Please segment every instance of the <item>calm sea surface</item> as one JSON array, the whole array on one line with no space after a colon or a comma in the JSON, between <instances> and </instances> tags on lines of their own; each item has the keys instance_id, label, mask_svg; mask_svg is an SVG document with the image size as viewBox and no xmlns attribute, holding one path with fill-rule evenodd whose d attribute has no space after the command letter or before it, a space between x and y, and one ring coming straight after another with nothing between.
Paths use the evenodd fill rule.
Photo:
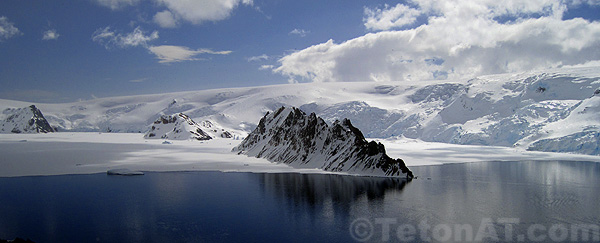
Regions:
<instances>
[{"instance_id":1,"label":"calm sea surface","mask_svg":"<svg viewBox=\"0 0 600 243\"><path fill-rule=\"evenodd\" d=\"M483 241L487 242L502 241L541 242L600 241L600 163L568 161L491 162L418 167L411 168L418 179L408 182L401 179L393 179L324 175L191 172L147 173L143 176L109 176L104 174L0 178L0 239L28 238L36 242L284 242L420 241L446 241L450 242Z\"/></svg>"}]
</instances>

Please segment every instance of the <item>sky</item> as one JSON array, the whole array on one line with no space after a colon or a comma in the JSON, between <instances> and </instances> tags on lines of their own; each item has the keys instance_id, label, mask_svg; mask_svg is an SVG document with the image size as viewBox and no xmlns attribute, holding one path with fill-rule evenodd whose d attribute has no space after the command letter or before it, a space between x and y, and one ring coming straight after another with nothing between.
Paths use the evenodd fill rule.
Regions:
<instances>
[{"instance_id":1,"label":"sky","mask_svg":"<svg viewBox=\"0 0 600 243\"><path fill-rule=\"evenodd\" d=\"M219 88L314 82L393 81L402 82L438 79L472 78L480 75L574 66L600 66L600 0L417 0L401 1L309 0L303 1L271 0L4 0L0 2L0 98L36 102L60 103L114 96L173 92Z\"/></svg>"}]
</instances>

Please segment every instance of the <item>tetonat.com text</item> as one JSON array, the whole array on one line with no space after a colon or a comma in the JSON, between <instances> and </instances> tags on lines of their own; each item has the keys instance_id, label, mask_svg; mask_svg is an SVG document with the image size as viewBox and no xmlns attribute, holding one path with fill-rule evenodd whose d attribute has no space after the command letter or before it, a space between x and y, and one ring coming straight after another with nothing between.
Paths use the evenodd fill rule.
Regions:
<instances>
[{"instance_id":1,"label":"tetonat.com text","mask_svg":"<svg viewBox=\"0 0 600 243\"><path fill-rule=\"evenodd\" d=\"M527 242L600 242L600 225L592 224L531 224L522 229L517 230L516 228L520 223L520 218L503 218L493 219L484 217L478 225L464 224L430 224L426 221L422 221L416 225L403 223L395 218L377 218L373 219L363 218L358 218L351 223L349 229L349 233L354 240L362 242L373 241L394 241L409 242L413 241L426 242L479 242L484 241Z\"/></svg>"}]
</instances>

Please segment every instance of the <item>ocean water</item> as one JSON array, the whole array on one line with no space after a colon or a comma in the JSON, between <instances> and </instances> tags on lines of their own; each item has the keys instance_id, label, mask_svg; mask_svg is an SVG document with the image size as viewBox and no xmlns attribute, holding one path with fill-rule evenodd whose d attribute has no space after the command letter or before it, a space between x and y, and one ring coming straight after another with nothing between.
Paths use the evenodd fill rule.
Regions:
<instances>
[{"instance_id":1,"label":"ocean water","mask_svg":"<svg viewBox=\"0 0 600 243\"><path fill-rule=\"evenodd\" d=\"M278 174L203 172L149 172L142 176L111 176L104 174L0 178L0 239L28 238L36 242L308 242L399 241L464 242L472 241L569 242L600 241L600 164L574 161L525 161L521 162L491 162L415 167L411 168L418 179L410 181L399 179L310 174Z\"/></svg>"}]
</instances>

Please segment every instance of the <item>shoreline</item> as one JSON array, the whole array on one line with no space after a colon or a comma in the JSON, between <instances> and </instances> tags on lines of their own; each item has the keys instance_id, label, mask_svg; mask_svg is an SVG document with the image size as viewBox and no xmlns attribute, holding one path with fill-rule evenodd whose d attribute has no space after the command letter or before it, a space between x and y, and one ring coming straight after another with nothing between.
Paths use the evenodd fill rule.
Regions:
<instances>
[{"instance_id":1,"label":"shoreline","mask_svg":"<svg viewBox=\"0 0 600 243\"><path fill-rule=\"evenodd\" d=\"M169 140L172 144L162 144L163 139L144 139L141 133L91 133L72 132L70 133L35 134L0 134L0 155L2 153L0 177L68 175L104 173L108 170L126 168L131 170L149 172L172 172L205 171L267 173L332 174L341 175L358 175L351 172L330 172L315 168L295 168L285 164L275 163L262 159L235 154L229 151L242 140L218 139L203 141L181 140ZM502 161L561 160L600 162L600 156L527 151L516 148L446 144L440 143L432 143L409 139L391 140L374 139L384 144L389 157L403 159L408 167L477 162Z\"/></svg>"}]
</instances>

